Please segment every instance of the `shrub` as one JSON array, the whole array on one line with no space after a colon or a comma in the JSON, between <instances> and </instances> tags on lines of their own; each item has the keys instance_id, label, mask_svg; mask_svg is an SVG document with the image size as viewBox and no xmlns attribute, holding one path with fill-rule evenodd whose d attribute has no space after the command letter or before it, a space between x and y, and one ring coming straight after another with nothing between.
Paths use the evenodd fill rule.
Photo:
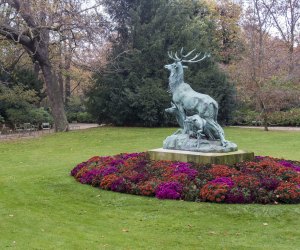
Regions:
<instances>
[{"instance_id":1,"label":"shrub","mask_svg":"<svg viewBox=\"0 0 300 250\"><path fill-rule=\"evenodd\" d=\"M31 109L29 110L30 122L36 124L40 124L44 122L53 124L53 119L51 115L45 109L41 107L42 108L37 108Z\"/></svg>"},{"instance_id":2,"label":"shrub","mask_svg":"<svg viewBox=\"0 0 300 250\"><path fill-rule=\"evenodd\" d=\"M24 109L15 109L11 108L7 110L6 109L7 118L9 122L13 124L17 124L22 123L29 122L29 118L30 119L28 110L23 108Z\"/></svg>"},{"instance_id":3,"label":"shrub","mask_svg":"<svg viewBox=\"0 0 300 250\"><path fill-rule=\"evenodd\" d=\"M300 126L300 108L294 108L287 111L274 111L269 113L268 116L268 124L271 126ZM244 109L242 110L237 110L233 115L233 124L238 125L261 125L260 120L262 119L259 113L255 111Z\"/></svg>"},{"instance_id":4,"label":"shrub","mask_svg":"<svg viewBox=\"0 0 300 250\"><path fill-rule=\"evenodd\" d=\"M4 117L0 115L0 124L4 123L5 122Z\"/></svg>"},{"instance_id":5,"label":"shrub","mask_svg":"<svg viewBox=\"0 0 300 250\"><path fill-rule=\"evenodd\" d=\"M17 109L13 109L13 108L6 110L7 116L8 116L8 120L13 124L28 123L36 124L40 124L44 122L52 123L53 119L51 115L43 108L38 108L26 107L28 108Z\"/></svg>"},{"instance_id":6,"label":"shrub","mask_svg":"<svg viewBox=\"0 0 300 250\"><path fill-rule=\"evenodd\" d=\"M69 98L66 108L66 110L67 118L69 122L76 121L84 123L94 122L96 121L91 114L86 111L85 102L86 101L81 99L83 98L76 96L72 96L74 97Z\"/></svg>"}]
</instances>

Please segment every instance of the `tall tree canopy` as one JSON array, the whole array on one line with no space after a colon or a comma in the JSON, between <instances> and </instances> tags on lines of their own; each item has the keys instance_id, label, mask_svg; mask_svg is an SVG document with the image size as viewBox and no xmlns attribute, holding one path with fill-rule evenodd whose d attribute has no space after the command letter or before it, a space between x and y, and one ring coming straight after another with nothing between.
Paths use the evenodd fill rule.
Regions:
<instances>
[{"instance_id":1,"label":"tall tree canopy","mask_svg":"<svg viewBox=\"0 0 300 250\"><path fill-rule=\"evenodd\" d=\"M111 49L107 64L101 74L95 76L97 82L89 94L89 110L96 116L100 122L111 122L118 125L133 125L156 126L168 123L164 110L170 105L171 97L167 92L168 82L168 73L162 66L168 63L167 52L180 50L182 46L186 50L195 49L199 52L210 52L214 54L219 54L218 39L216 23L209 9L203 2L182 0L178 1L154 0L117 0L113 1L105 0L104 4L109 15L115 24L111 33ZM198 64L188 65L191 70L186 70L185 79L195 90L211 95L219 102L221 108L219 118L225 122L230 116L233 105L234 88L227 80L226 76L218 68L214 60L210 59Z\"/></svg>"},{"instance_id":2,"label":"tall tree canopy","mask_svg":"<svg viewBox=\"0 0 300 250\"><path fill-rule=\"evenodd\" d=\"M5 39L21 46L28 54L34 63L42 72L47 90L47 94L53 117L56 131L64 131L68 130L68 124L64 109L63 99L58 80L55 73L55 69L51 55L51 48L66 42L70 45L71 41L75 43L83 37L92 37L95 33L97 27L100 27L101 19L98 14L97 6L89 7L83 7L88 1L69 0L63 1L53 0L29 0L25 1L15 0L0 0L0 36ZM87 39L82 44L86 43Z\"/></svg>"}]
</instances>

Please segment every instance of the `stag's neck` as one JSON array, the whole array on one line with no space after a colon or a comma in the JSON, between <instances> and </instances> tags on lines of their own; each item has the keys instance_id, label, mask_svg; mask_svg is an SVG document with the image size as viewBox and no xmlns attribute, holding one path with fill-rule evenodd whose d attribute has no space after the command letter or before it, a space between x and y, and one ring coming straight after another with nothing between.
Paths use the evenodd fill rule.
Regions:
<instances>
[{"instance_id":1,"label":"stag's neck","mask_svg":"<svg viewBox=\"0 0 300 250\"><path fill-rule=\"evenodd\" d=\"M178 75L174 74L172 75L170 75L169 80L169 91L170 93L174 93L177 87L182 84L184 83L184 79L183 74Z\"/></svg>"}]
</instances>

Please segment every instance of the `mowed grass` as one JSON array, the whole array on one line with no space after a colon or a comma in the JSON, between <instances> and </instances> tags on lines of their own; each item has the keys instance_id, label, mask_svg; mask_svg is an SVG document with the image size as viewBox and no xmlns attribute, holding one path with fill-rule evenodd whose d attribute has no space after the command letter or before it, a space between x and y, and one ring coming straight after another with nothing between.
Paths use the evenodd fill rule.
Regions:
<instances>
[{"instance_id":1,"label":"mowed grass","mask_svg":"<svg viewBox=\"0 0 300 250\"><path fill-rule=\"evenodd\" d=\"M160 147L164 138L176 129L116 128L99 128L82 131L53 134L33 139L25 139L8 142L0 142L0 249L240 249L300 249L300 205L234 205L175 201L136 196L105 191L78 183L68 174L76 164L96 155L111 155L123 152L138 152ZM266 132L255 130L229 128L225 130L228 139L237 143L241 149L253 150L258 155L268 155L289 159L300 160L300 132Z\"/></svg>"}]
</instances>

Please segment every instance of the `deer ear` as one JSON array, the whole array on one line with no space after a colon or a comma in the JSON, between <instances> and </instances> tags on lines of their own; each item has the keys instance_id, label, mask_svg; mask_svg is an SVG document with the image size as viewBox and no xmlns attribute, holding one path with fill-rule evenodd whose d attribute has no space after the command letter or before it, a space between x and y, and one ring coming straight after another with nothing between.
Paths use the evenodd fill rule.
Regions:
<instances>
[{"instance_id":1,"label":"deer ear","mask_svg":"<svg viewBox=\"0 0 300 250\"><path fill-rule=\"evenodd\" d=\"M188 66L183 65L183 68L188 68Z\"/></svg>"}]
</instances>

